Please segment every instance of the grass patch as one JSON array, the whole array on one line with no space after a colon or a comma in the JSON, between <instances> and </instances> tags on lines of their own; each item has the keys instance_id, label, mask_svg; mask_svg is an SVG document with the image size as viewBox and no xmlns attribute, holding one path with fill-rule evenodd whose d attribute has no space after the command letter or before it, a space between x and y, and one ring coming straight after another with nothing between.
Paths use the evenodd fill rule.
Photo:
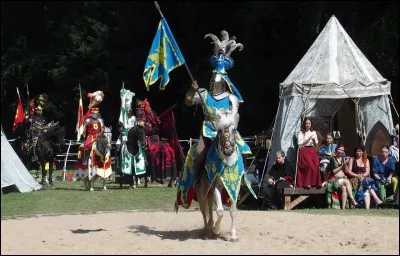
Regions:
<instances>
[{"instance_id":1,"label":"grass patch","mask_svg":"<svg viewBox=\"0 0 400 256\"><path fill-rule=\"evenodd\" d=\"M147 210L158 210L173 211L177 188L175 187L170 188L166 187L153 187L133 189L129 189L128 185L123 185L122 189L114 182L108 181L107 191L102 191L102 181L96 181L94 187L96 191L84 191L83 181L76 182L70 181L66 182L60 181L54 181L54 188L41 191L36 191L28 193L23 193L15 192L4 194L1 200L1 217L22 216L31 216L39 214L67 214L85 212L108 211Z\"/></svg>"},{"instance_id":2,"label":"grass patch","mask_svg":"<svg viewBox=\"0 0 400 256\"><path fill-rule=\"evenodd\" d=\"M168 188L165 184L164 187L152 187L146 188L130 189L124 184L121 190L118 184L108 180L107 191L102 191L102 183L96 180L94 192L84 191L83 182L61 181L59 177L55 182L55 188L46 190L27 193L12 192L4 194L1 200L1 216L6 218L20 216L26 217L43 214L67 214L86 213L106 211L125 211L134 210L173 211L176 195L177 187ZM317 214L370 216L395 217L399 217L399 209L372 209L368 210L362 209L341 210L333 209L295 209L290 212L309 214ZM259 201L253 200L248 200L247 203L239 207L242 211L249 210L259 210ZM194 201L189 210L198 210L198 203ZM57 170L53 176L59 176L63 173ZM185 210L180 207L180 211Z\"/></svg>"},{"instance_id":3,"label":"grass patch","mask_svg":"<svg viewBox=\"0 0 400 256\"><path fill-rule=\"evenodd\" d=\"M399 210L397 209L368 209L370 210L364 209L348 209L344 210L334 209L295 209L290 211L292 211L292 212L308 214L327 215L338 215L347 216L351 215L362 216L367 216L394 217L399 217Z\"/></svg>"}]
</instances>

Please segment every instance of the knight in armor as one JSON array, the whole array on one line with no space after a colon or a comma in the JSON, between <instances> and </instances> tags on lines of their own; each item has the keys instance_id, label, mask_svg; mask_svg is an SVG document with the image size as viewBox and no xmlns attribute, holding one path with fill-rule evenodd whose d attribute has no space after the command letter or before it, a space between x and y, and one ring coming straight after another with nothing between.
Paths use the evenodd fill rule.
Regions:
<instances>
[{"instance_id":1,"label":"knight in armor","mask_svg":"<svg viewBox=\"0 0 400 256\"><path fill-rule=\"evenodd\" d=\"M203 107L204 119L202 126L200 135L196 149L196 155L194 161L194 169L193 178L195 187L198 187L199 181L200 170L204 169L204 163L209 147L216 137L217 132L212 122L217 118L216 110L223 110L232 112L233 114L238 113L239 107L243 101L240 94L227 75L226 70L233 66L233 61L229 55L237 48L242 49L243 45L236 42L234 37L230 37L224 29L221 33L221 40L216 36L212 34L205 35L213 39L215 46L214 54L211 58L211 62L214 67L213 73L210 79L209 86L209 91L199 87L196 81L193 82L189 91L187 92L185 100L186 105L191 106L199 104ZM236 131L237 144L242 154L251 154L250 148L244 141L238 132Z\"/></svg>"},{"instance_id":2,"label":"knight in armor","mask_svg":"<svg viewBox=\"0 0 400 256\"><path fill-rule=\"evenodd\" d=\"M104 129L104 122L100 115L99 110L97 107L92 107L90 110L90 115L86 118L85 118L83 123L84 129L84 137L85 135L84 144L84 150L85 154L85 158L84 162L86 165L89 155L89 151L92 147L93 142L98 138L103 131Z\"/></svg>"},{"instance_id":3,"label":"knight in armor","mask_svg":"<svg viewBox=\"0 0 400 256\"><path fill-rule=\"evenodd\" d=\"M31 124L32 138L32 142L33 146L36 146L39 135L45 131L45 128L46 122L43 116L43 107L44 109L46 95L42 94L38 96L37 101L36 107L34 108L34 112L32 118Z\"/></svg>"}]
</instances>

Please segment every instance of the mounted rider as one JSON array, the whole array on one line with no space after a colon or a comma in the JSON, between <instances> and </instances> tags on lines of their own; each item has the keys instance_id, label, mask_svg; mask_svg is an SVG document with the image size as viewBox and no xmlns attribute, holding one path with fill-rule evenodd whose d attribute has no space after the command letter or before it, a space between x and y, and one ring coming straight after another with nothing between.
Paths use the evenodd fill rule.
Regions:
<instances>
[{"instance_id":1,"label":"mounted rider","mask_svg":"<svg viewBox=\"0 0 400 256\"><path fill-rule=\"evenodd\" d=\"M128 142L128 135L130 130L134 130L134 133L138 132L144 136L143 127L138 127L135 115L133 115L132 106L133 98L135 95L135 93L125 89L126 88L122 88L120 92L121 100L121 111L119 119L119 124L121 132L117 142L117 150L121 158L121 173L127 175L131 175L140 174L145 172L145 164L143 159L143 166L139 167L138 163L140 162L140 159L145 158L144 149L142 145L142 151L137 152L129 152L128 148L132 146L128 143L137 143L133 142L131 138ZM134 181L132 180L131 186L135 187ZM143 144L141 140L139 145Z\"/></svg>"},{"instance_id":2,"label":"mounted rider","mask_svg":"<svg viewBox=\"0 0 400 256\"><path fill-rule=\"evenodd\" d=\"M83 124L84 130L84 153L85 151L84 158L85 156L84 162L85 166L87 164L87 160L90 154L89 151L92 147L93 143L100 135L104 130L104 121L101 117L98 106L104 98L104 95L102 91L97 91L93 93L88 93L88 97L90 98L89 110L87 112L84 116L84 120Z\"/></svg>"},{"instance_id":3,"label":"mounted rider","mask_svg":"<svg viewBox=\"0 0 400 256\"><path fill-rule=\"evenodd\" d=\"M243 49L243 45L236 42L235 37L230 37L227 31L223 30L221 33L221 40L216 36L212 34L208 34L204 37L210 37L215 45L214 54L211 58L211 62L214 67L213 73L210 79L209 86L209 91L199 87L196 81L193 82L189 91L187 92L185 100L186 105L191 106L195 104L201 104L204 114L204 118L199 139L197 144L194 162L193 179L195 187L199 187L199 175L204 166L206 155L211 144L216 138L217 132L213 123L217 117L216 110L225 110L233 113L238 113L239 107L243 100L239 92L230 80L225 71L233 66L233 61L230 55L236 48ZM239 151L243 154L251 154L250 149L236 130L236 138Z\"/></svg>"},{"instance_id":4,"label":"mounted rider","mask_svg":"<svg viewBox=\"0 0 400 256\"><path fill-rule=\"evenodd\" d=\"M25 112L25 119L27 127L26 132L26 139L24 143L24 147L29 150L28 151L36 147L39 137L43 134L51 127L58 124L53 122L47 123L46 119L43 115L44 110L46 106L48 96L45 94L40 94L30 101L29 106L29 110ZM33 152L33 157L32 161L36 161L38 160L34 149Z\"/></svg>"}]
</instances>

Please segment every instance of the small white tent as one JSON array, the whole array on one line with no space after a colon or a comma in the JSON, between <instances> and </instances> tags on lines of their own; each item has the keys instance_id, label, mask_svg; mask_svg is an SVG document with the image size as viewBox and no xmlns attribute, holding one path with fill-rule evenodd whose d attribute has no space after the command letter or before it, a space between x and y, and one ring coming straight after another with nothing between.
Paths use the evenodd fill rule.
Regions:
<instances>
[{"instance_id":1,"label":"small white tent","mask_svg":"<svg viewBox=\"0 0 400 256\"><path fill-rule=\"evenodd\" d=\"M344 144L350 155L355 146L361 142L365 144L367 152L374 155L382 144L390 144L390 134L392 130L393 123L389 99L391 83L381 76L356 45L343 28L335 16L332 16L325 27L307 52L287 78L280 85L280 101L276 118L272 139L271 153L269 159L268 169L272 166L275 152L279 149L286 151L289 159L294 163L296 162L296 140L301 124L302 118L307 116L313 120L313 126L317 131L320 143L327 132L340 131L340 143Z\"/></svg>"},{"instance_id":2,"label":"small white tent","mask_svg":"<svg viewBox=\"0 0 400 256\"><path fill-rule=\"evenodd\" d=\"M21 161L8 141L2 129L1 130L1 190L5 187L15 185L18 190L22 193L29 192L43 188L32 176L28 171Z\"/></svg>"}]
</instances>

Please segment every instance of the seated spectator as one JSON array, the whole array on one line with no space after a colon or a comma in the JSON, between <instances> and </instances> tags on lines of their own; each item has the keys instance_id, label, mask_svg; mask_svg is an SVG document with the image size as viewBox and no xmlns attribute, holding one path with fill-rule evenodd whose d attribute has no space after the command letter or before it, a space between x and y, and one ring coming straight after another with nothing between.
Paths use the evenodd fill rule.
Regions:
<instances>
[{"instance_id":1,"label":"seated spectator","mask_svg":"<svg viewBox=\"0 0 400 256\"><path fill-rule=\"evenodd\" d=\"M392 194L394 195L396 191L398 183L398 177L395 176L395 159L391 156L389 156L389 146L385 145L381 147L381 154L373 159L373 166L372 170L374 177L379 183L379 196L382 201L386 202L386 187L392 184Z\"/></svg>"},{"instance_id":2,"label":"seated spectator","mask_svg":"<svg viewBox=\"0 0 400 256\"><path fill-rule=\"evenodd\" d=\"M267 209L271 210L282 209L282 193L283 188L292 186L294 175L294 169L288 160L285 160L285 154L283 150L278 150L275 155L275 163L264 177L263 182L262 192L264 197L263 206L267 205Z\"/></svg>"},{"instance_id":3,"label":"seated spectator","mask_svg":"<svg viewBox=\"0 0 400 256\"><path fill-rule=\"evenodd\" d=\"M346 167L346 163L345 159L343 155L345 146L341 145L336 148L335 153L330 159L327 169L328 176L327 177L327 187L326 189L328 206L331 208L340 208L339 201L338 192L341 192L341 208L345 210L347 202L347 197L349 198L352 205L357 206L358 204L354 198L352 192L352 187L350 182L345 174Z\"/></svg>"},{"instance_id":4,"label":"seated spectator","mask_svg":"<svg viewBox=\"0 0 400 256\"><path fill-rule=\"evenodd\" d=\"M366 209L370 209L371 195L378 207L383 203L379 198L376 193L378 190L377 184L375 182L370 176L370 163L365 152L365 146L357 146L354 151L353 157L350 157L349 161L346 167L346 173L352 185L353 195L357 202L359 208L365 206Z\"/></svg>"},{"instance_id":5,"label":"seated spectator","mask_svg":"<svg viewBox=\"0 0 400 256\"><path fill-rule=\"evenodd\" d=\"M320 162L320 167L319 165L320 170L323 174L323 179L326 180L327 176L326 169L329 163L329 159L335 154L335 152L337 145L333 143L333 137L331 133L327 133L327 134L318 151L318 155Z\"/></svg>"},{"instance_id":6,"label":"seated spectator","mask_svg":"<svg viewBox=\"0 0 400 256\"><path fill-rule=\"evenodd\" d=\"M399 176L398 166L399 164L399 138L398 129L396 129L396 134L394 138L394 142L393 145L390 146L389 151L389 155L393 157L395 161L395 175ZM398 128L398 125L397 126Z\"/></svg>"},{"instance_id":7,"label":"seated spectator","mask_svg":"<svg viewBox=\"0 0 400 256\"><path fill-rule=\"evenodd\" d=\"M397 124L395 128L395 136L393 145L390 146L389 153L395 160L396 161L395 166L395 176L399 177L399 124ZM399 186L397 186L397 192L395 192L395 196L394 200L396 205L398 206L399 204ZM388 202L390 198L387 198Z\"/></svg>"}]
</instances>

